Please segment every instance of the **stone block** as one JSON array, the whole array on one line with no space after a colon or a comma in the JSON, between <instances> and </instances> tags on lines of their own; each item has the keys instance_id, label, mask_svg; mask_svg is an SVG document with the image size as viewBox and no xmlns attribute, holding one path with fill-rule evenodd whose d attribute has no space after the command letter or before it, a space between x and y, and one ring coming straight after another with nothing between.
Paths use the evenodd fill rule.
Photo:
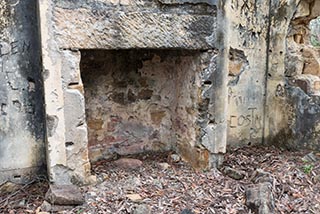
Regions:
<instances>
[{"instance_id":1,"label":"stone block","mask_svg":"<svg viewBox=\"0 0 320 214\"><path fill-rule=\"evenodd\" d=\"M127 169L137 169L141 167L142 165L142 161L141 161L137 159L127 158L121 158L121 159L114 161L115 166L116 166L120 168Z\"/></svg>"},{"instance_id":2,"label":"stone block","mask_svg":"<svg viewBox=\"0 0 320 214\"><path fill-rule=\"evenodd\" d=\"M57 40L61 48L86 49L118 49L141 48L162 48L160 49L168 48L199 49L209 49L215 46L209 41L209 37L215 37L216 19L213 15L200 15L165 13L154 12L150 10L130 12L130 11L106 8L86 8L82 7L69 9L56 7L54 12Z\"/></svg>"},{"instance_id":3,"label":"stone block","mask_svg":"<svg viewBox=\"0 0 320 214\"><path fill-rule=\"evenodd\" d=\"M50 187L45 197L47 201L51 203L53 205L61 205L65 206L70 205L80 205L84 203L84 197L79 188L73 185L50 185Z\"/></svg>"}]
</instances>

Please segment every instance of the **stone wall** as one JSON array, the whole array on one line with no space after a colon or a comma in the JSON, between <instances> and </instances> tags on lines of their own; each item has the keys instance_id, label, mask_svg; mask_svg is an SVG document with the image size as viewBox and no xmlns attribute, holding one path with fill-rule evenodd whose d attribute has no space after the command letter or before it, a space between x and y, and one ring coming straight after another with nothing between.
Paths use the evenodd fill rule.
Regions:
<instances>
[{"instance_id":1,"label":"stone wall","mask_svg":"<svg viewBox=\"0 0 320 214\"><path fill-rule=\"evenodd\" d=\"M231 28L229 42L230 49L229 58L229 78L228 87L229 91L228 98L228 144L231 146L244 146L248 145L261 144L264 137L264 113L266 89L267 61L267 50L269 31L269 1L260 1L250 0L248 1L234 1L227 12L227 16L230 21Z\"/></svg>"},{"instance_id":2,"label":"stone wall","mask_svg":"<svg viewBox=\"0 0 320 214\"><path fill-rule=\"evenodd\" d=\"M315 28L311 23L315 23L314 19L320 15L320 5L318 1L313 1L304 0L300 1L273 1L271 5L272 9L270 27L270 44L268 62L268 89L265 136L270 143L287 148L292 149L307 148L316 150L320 148L319 127L320 110L319 101L319 78L318 55L319 51L312 41Z\"/></svg>"},{"instance_id":3,"label":"stone wall","mask_svg":"<svg viewBox=\"0 0 320 214\"><path fill-rule=\"evenodd\" d=\"M319 149L319 119L320 115L319 98L319 51L317 45L319 31L317 31L317 18L320 14L318 1L307 0L299 1L253 1L233 1L227 13L231 23L229 66L228 141L229 146L241 146L257 144L270 144L291 149L304 148Z\"/></svg>"},{"instance_id":4,"label":"stone wall","mask_svg":"<svg viewBox=\"0 0 320 214\"><path fill-rule=\"evenodd\" d=\"M36 1L1 1L0 4L0 101L0 183L7 180L14 182L25 182L40 173L39 170L43 169L45 165L45 144L43 96L43 87L41 77L41 65L40 40L38 28L37 6Z\"/></svg>"}]
</instances>

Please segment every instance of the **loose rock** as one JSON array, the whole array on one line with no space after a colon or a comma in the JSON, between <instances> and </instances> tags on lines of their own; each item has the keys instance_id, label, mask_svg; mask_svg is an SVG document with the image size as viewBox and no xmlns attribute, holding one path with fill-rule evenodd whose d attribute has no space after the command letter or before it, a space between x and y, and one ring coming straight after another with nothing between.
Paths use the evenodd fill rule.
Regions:
<instances>
[{"instance_id":1,"label":"loose rock","mask_svg":"<svg viewBox=\"0 0 320 214\"><path fill-rule=\"evenodd\" d=\"M247 173L245 171L239 170L232 168L228 167L224 167L222 170L223 173L229 177L235 179L235 180L239 180L243 179L246 175Z\"/></svg>"},{"instance_id":2,"label":"loose rock","mask_svg":"<svg viewBox=\"0 0 320 214\"><path fill-rule=\"evenodd\" d=\"M172 162L177 163L181 160L181 157L180 156L176 154L172 154L170 157L172 161Z\"/></svg>"},{"instance_id":3,"label":"loose rock","mask_svg":"<svg viewBox=\"0 0 320 214\"><path fill-rule=\"evenodd\" d=\"M133 202L138 202L142 201L142 197L138 194L127 194L126 197L128 198Z\"/></svg>"},{"instance_id":4,"label":"loose rock","mask_svg":"<svg viewBox=\"0 0 320 214\"><path fill-rule=\"evenodd\" d=\"M259 214L270 214L274 213L274 206L275 208L273 195L271 189L271 184L269 183L261 183L247 189L245 195L246 193L246 204L254 213Z\"/></svg>"},{"instance_id":5,"label":"loose rock","mask_svg":"<svg viewBox=\"0 0 320 214\"><path fill-rule=\"evenodd\" d=\"M162 170L166 170L170 168L170 165L168 163L162 162L164 163L159 163L158 165Z\"/></svg>"},{"instance_id":6,"label":"loose rock","mask_svg":"<svg viewBox=\"0 0 320 214\"><path fill-rule=\"evenodd\" d=\"M80 205L84 203L84 197L81 192L79 188L73 185L51 185L45 197L47 201L54 205Z\"/></svg>"},{"instance_id":7,"label":"loose rock","mask_svg":"<svg viewBox=\"0 0 320 214\"><path fill-rule=\"evenodd\" d=\"M142 165L142 161L138 160L139 159L125 158L121 158L121 159L114 161L115 166L120 167L118 168L129 169L136 169L141 167Z\"/></svg>"},{"instance_id":8,"label":"loose rock","mask_svg":"<svg viewBox=\"0 0 320 214\"><path fill-rule=\"evenodd\" d=\"M133 213L134 214L151 214L151 210L150 206L149 206L145 204L140 204L142 205L138 205L135 209Z\"/></svg>"}]
</instances>

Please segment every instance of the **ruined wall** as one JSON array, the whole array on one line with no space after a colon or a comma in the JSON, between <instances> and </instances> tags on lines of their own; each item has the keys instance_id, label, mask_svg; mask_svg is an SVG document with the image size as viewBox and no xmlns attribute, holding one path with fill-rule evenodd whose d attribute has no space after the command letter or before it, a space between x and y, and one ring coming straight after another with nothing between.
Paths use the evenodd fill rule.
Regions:
<instances>
[{"instance_id":1,"label":"ruined wall","mask_svg":"<svg viewBox=\"0 0 320 214\"><path fill-rule=\"evenodd\" d=\"M228 86L229 90L228 101L228 144L231 146L241 146L257 144L261 144L264 137L264 113L266 89L267 61L267 48L269 33L269 1L250 0L248 1L232 1L231 5L227 13L231 26L229 42L230 49L229 56L229 79Z\"/></svg>"},{"instance_id":2,"label":"ruined wall","mask_svg":"<svg viewBox=\"0 0 320 214\"><path fill-rule=\"evenodd\" d=\"M7 180L14 182L24 182L39 173L39 171L45 163L44 124L43 93L42 94L43 87L41 79L40 40L38 29L37 6L36 1L1 1L0 6L0 33L1 37L0 44L0 183Z\"/></svg>"},{"instance_id":3,"label":"ruined wall","mask_svg":"<svg viewBox=\"0 0 320 214\"><path fill-rule=\"evenodd\" d=\"M314 21L320 14L320 3L317 1L301 0L303 1L273 1L271 5L273 13L272 14L270 35L269 68L268 90L266 120L266 137L270 143L292 149L307 148L316 150L320 148L319 127L320 110L319 101L319 50L312 40L315 39L314 35L318 36L320 34L315 32L316 26Z\"/></svg>"},{"instance_id":4,"label":"ruined wall","mask_svg":"<svg viewBox=\"0 0 320 214\"><path fill-rule=\"evenodd\" d=\"M233 1L228 12L231 23L229 66L228 144L232 146L239 146L255 144L271 144L292 149L303 148L319 149L319 119L320 115L319 98L319 50L317 44L319 34L317 20L319 13L319 1L303 0L281 1L277 0L267 1L253 1Z\"/></svg>"}]
</instances>

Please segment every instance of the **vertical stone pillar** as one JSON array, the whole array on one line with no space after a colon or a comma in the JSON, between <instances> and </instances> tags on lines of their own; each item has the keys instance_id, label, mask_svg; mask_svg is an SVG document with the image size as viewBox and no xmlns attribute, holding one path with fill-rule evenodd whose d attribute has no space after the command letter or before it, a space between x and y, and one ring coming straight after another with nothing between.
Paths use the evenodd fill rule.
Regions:
<instances>
[{"instance_id":1,"label":"vertical stone pillar","mask_svg":"<svg viewBox=\"0 0 320 214\"><path fill-rule=\"evenodd\" d=\"M218 23L216 34L215 47L217 48L218 54L213 58L211 60L209 68L212 73L212 79L211 77L212 85L211 96L209 106L208 113L211 114L210 122L206 128L207 135L202 140L202 144L206 145L206 141L209 141L209 145L205 146L211 152L209 163L210 167L216 167L221 164L223 159L223 155L226 151L227 141L227 126L228 104L228 63L229 45L228 47L229 39L229 30L230 26L229 21L227 17L227 10L230 6L231 0L219 0L218 5L217 23Z\"/></svg>"},{"instance_id":2,"label":"vertical stone pillar","mask_svg":"<svg viewBox=\"0 0 320 214\"><path fill-rule=\"evenodd\" d=\"M270 12L271 10L270 19L269 44L267 60L268 66L268 79L266 83L267 94L266 94L265 117L265 122L264 139L266 143L274 143L279 144L283 142L287 143L291 137L289 133L290 131L291 119L293 116L292 108L289 104L285 93L287 85L285 74L285 60L287 49L287 37L289 26L298 5L298 1L288 1L280 2L277 0L270 0ZM282 11L286 12L284 15Z\"/></svg>"},{"instance_id":3,"label":"vertical stone pillar","mask_svg":"<svg viewBox=\"0 0 320 214\"><path fill-rule=\"evenodd\" d=\"M90 165L88 157L87 138L87 131L85 119L85 113L83 92L83 88L80 76L80 51L61 50L55 38L56 34L53 21L53 5L51 0L40 0L40 25L41 31L42 53L44 71L43 75L44 81L44 95L46 106L47 138L47 166L50 181L58 185L65 184L74 184L81 185L93 182L95 178L90 174Z\"/></svg>"},{"instance_id":4,"label":"vertical stone pillar","mask_svg":"<svg viewBox=\"0 0 320 214\"><path fill-rule=\"evenodd\" d=\"M51 0L39 0L40 21L41 37L42 50L43 68L44 90L44 95L46 106L46 116L47 138L47 148L46 152L47 156L47 168L50 181L57 184L66 184L70 183L70 177L68 173L67 162L66 157L65 136L64 111L64 103L61 76L61 56L55 40L53 38L52 9L52 4Z\"/></svg>"},{"instance_id":5,"label":"vertical stone pillar","mask_svg":"<svg viewBox=\"0 0 320 214\"><path fill-rule=\"evenodd\" d=\"M40 39L38 30L37 9L37 0L24 1L14 0L2 0L0 3L0 182L6 180L12 180L15 182L23 182L28 175L36 175L39 168L45 164L44 135L45 137L44 124L43 97L41 75L41 68Z\"/></svg>"}]
</instances>

